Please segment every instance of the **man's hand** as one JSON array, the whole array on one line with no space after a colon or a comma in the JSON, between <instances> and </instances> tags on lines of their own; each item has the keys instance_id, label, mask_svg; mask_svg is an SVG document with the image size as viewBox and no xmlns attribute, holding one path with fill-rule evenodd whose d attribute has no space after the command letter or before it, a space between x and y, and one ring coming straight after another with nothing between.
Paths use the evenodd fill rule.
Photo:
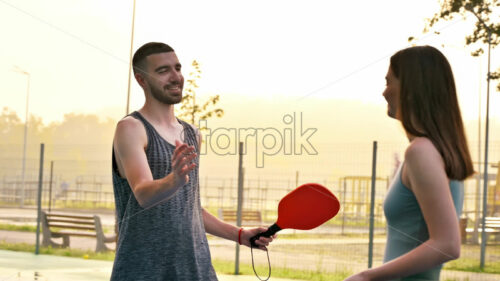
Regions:
<instances>
[{"instance_id":1,"label":"man's hand","mask_svg":"<svg viewBox=\"0 0 500 281\"><path fill-rule=\"evenodd\" d=\"M176 147L173 154L172 159L172 173L174 177L174 185L177 187L181 187L186 184L189 180L189 173L196 167L196 163L191 163L196 157L195 148L184 143L178 140L175 141Z\"/></svg>"},{"instance_id":2,"label":"man's hand","mask_svg":"<svg viewBox=\"0 0 500 281\"><path fill-rule=\"evenodd\" d=\"M244 229L242 230L241 237L241 244L246 246L251 247L250 240L250 238L260 233L267 231L267 228L263 227L257 227L259 228ZM266 248L273 239L276 238L276 234L271 237L264 237L262 236L257 240L255 242L258 246L259 249L263 250L267 250L267 248Z\"/></svg>"}]
</instances>

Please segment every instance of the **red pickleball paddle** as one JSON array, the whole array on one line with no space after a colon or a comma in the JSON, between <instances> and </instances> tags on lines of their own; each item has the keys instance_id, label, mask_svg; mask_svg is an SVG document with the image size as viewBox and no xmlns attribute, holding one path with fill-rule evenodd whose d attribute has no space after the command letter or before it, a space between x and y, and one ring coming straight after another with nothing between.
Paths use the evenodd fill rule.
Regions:
<instances>
[{"instance_id":1,"label":"red pickleball paddle","mask_svg":"<svg viewBox=\"0 0 500 281\"><path fill-rule=\"evenodd\" d=\"M253 236L250 240L252 247L258 247L255 243L261 236L270 237L280 230L288 228L291 229L308 230L319 226L335 216L338 212L340 208L340 204L335 195L322 185L314 183L308 183L298 187L280 200L278 207L278 220L264 232Z\"/></svg>"}]
</instances>

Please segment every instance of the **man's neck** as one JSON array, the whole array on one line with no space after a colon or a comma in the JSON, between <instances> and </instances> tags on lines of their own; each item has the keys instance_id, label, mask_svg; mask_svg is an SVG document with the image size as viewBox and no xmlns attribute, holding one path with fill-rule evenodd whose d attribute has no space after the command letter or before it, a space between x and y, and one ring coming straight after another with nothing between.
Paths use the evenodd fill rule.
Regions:
<instances>
[{"instance_id":1,"label":"man's neck","mask_svg":"<svg viewBox=\"0 0 500 281\"><path fill-rule=\"evenodd\" d=\"M178 122L174 112L174 105L170 105L159 103L147 103L146 101L145 105L138 111L144 116L151 121L159 125L164 126L171 127L178 125Z\"/></svg>"}]
</instances>

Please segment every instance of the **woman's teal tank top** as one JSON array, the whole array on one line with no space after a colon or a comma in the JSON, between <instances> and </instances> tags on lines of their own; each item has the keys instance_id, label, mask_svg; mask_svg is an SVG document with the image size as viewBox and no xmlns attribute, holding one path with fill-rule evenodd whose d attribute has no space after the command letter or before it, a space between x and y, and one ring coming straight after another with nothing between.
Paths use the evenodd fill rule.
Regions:
<instances>
[{"instance_id":1,"label":"woman's teal tank top","mask_svg":"<svg viewBox=\"0 0 500 281\"><path fill-rule=\"evenodd\" d=\"M429 239L429 235L426 223L416 198L412 191L403 185L401 176L404 163L400 167L394 178L384 202L384 211L387 223L387 241L384 259L384 263L392 260L412 250ZM462 211L464 195L463 182L454 180L450 180L450 189L458 219ZM439 277L442 265L439 265L424 272L396 280L406 281L429 280L439 280Z\"/></svg>"}]
</instances>

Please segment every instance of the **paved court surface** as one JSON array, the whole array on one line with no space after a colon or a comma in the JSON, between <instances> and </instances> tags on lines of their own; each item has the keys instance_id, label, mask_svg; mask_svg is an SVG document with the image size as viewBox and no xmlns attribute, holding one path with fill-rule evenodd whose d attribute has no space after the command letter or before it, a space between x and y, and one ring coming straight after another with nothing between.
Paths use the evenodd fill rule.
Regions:
<instances>
[{"instance_id":1,"label":"paved court surface","mask_svg":"<svg viewBox=\"0 0 500 281\"><path fill-rule=\"evenodd\" d=\"M74 258L46 255L35 255L31 253L0 250L0 281L28 280L49 281L96 281L109 280L111 274L112 262L106 261L87 260L78 258ZM259 280L254 276L247 275L245 276L223 275L218 275L220 281L250 281ZM281 281L287 281L286 279L272 278L270 280Z\"/></svg>"}]
</instances>

